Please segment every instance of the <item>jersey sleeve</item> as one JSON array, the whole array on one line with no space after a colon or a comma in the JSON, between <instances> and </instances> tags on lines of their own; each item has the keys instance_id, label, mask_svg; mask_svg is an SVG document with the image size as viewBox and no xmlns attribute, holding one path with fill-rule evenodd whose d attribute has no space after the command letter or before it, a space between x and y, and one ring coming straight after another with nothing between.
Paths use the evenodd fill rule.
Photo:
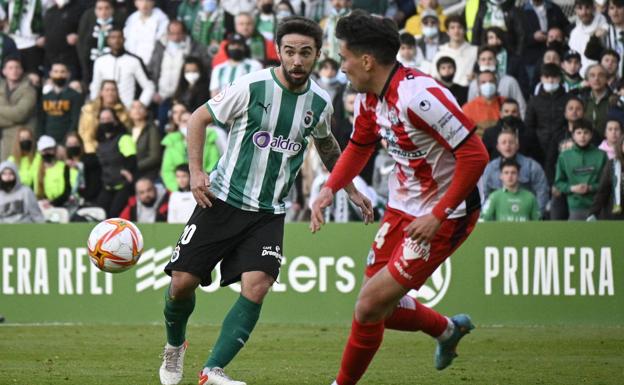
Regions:
<instances>
[{"instance_id":1,"label":"jersey sleeve","mask_svg":"<svg viewBox=\"0 0 624 385\"><path fill-rule=\"evenodd\" d=\"M325 138L329 136L331 132L331 118L333 114L333 107L331 103L328 103L321 116L316 126L312 132L312 136L316 139L321 139Z\"/></svg>"},{"instance_id":2,"label":"jersey sleeve","mask_svg":"<svg viewBox=\"0 0 624 385\"><path fill-rule=\"evenodd\" d=\"M448 150L453 151L462 144L475 128L474 124L462 111L450 92L439 87L428 87L415 95L410 101L406 110L410 122L416 127L423 130L431 135L434 139Z\"/></svg>"},{"instance_id":3,"label":"jersey sleeve","mask_svg":"<svg viewBox=\"0 0 624 385\"><path fill-rule=\"evenodd\" d=\"M354 104L354 123L353 132L351 136L350 141L357 145L364 146L368 146L379 141L380 137L376 130L375 110L371 108L366 107L366 94L357 94Z\"/></svg>"},{"instance_id":4,"label":"jersey sleeve","mask_svg":"<svg viewBox=\"0 0 624 385\"><path fill-rule=\"evenodd\" d=\"M227 129L233 120L243 114L247 106L246 100L249 94L248 89L244 84L233 82L212 98L205 104L216 124Z\"/></svg>"}]
</instances>

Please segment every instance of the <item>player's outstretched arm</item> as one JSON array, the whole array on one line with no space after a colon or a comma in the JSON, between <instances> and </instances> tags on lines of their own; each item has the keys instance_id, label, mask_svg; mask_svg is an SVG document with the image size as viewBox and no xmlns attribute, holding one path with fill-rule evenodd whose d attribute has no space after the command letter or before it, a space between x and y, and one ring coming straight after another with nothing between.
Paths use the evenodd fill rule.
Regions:
<instances>
[{"instance_id":1,"label":"player's outstretched arm","mask_svg":"<svg viewBox=\"0 0 624 385\"><path fill-rule=\"evenodd\" d=\"M212 117L206 106L201 106L194 111L189 120L188 125L187 145L188 149L191 191L198 205L204 208L213 206L211 201L216 197L209 191L210 184L210 180L203 168L203 151L205 142L206 130L206 126L212 122Z\"/></svg>"}]
</instances>

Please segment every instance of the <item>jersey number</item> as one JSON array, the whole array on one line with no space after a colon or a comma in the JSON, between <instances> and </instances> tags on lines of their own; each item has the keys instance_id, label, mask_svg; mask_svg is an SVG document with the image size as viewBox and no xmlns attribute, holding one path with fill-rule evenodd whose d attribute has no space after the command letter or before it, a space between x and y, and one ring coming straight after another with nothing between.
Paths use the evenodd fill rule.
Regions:
<instances>
[{"instance_id":1,"label":"jersey number","mask_svg":"<svg viewBox=\"0 0 624 385\"><path fill-rule=\"evenodd\" d=\"M386 236L388 232L390 227L390 223L388 222L384 222L376 234L374 239L375 245L377 249L381 249L383 246L385 242L385 236Z\"/></svg>"},{"instance_id":2,"label":"jersey number","mask_svg":"<svg viewBox=\"0 0 624 385\"><path fill-rule=\"evenodd\" d=\"M180 244L185 245L189 243L196 230L197 226L193 224L189 226L186 226L182 235L180 239Z\"/></svg>"}]
</instances>

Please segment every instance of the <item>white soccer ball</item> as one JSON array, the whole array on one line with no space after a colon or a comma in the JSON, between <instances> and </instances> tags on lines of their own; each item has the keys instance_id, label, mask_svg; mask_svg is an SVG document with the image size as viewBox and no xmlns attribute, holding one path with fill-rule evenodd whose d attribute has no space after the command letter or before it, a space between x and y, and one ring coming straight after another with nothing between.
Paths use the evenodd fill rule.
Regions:
<instances>
[{"instance_id":1,"label":"white soccer ball","mask_svg":"<svg viewBox=\"0 0 624 385\"><path fill-rule=\"evenodd\" d=\"M139 259L143 249L143 238L141 232L132 222L119 218L112 218L103 221L93 228L88 239L88 252L91 262L101 270L106 272L115 273L124 271L135 265Z\"/></svg>"}]
</instances>

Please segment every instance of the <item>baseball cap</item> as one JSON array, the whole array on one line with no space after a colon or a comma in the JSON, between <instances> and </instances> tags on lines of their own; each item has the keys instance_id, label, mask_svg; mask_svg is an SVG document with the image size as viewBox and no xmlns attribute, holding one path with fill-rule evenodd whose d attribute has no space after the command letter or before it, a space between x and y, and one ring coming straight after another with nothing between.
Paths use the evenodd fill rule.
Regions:
<instances>
[{"instance_id":1,"label":"baseball cap","mask_svg":"<svg viewBox=\"0 0 624 385\"><path fill-rule=\"evenodd\" d=\"M42 151L46 149L55 147L56 146L56 142L53 137L46 135L42 135L39 139L37 143L37 149L38 151Z\"/></svg>"},{"instance_id":2,"label":"baseball cap","mask_svg":"<svg viewBox=\"0 0 624 385\"><path fill-rule=\"evenodd\" d=\"M432 9L425 9L421 16L421 20L423 20L429 17L435 18L437 20L439 19L438 15L436 11Z\"/></svg>"},{"instance_id":3,"label":"baseball cap","mask_svg":"<svg viewBox=\"0 0 624 385\"><path fill-rule=\"evenodd\" d=\"M581 61L581 57L580 53L574 50L568 50L563 56L563 61L565 61L575 58L580 61Z\"/></svg>"}]
</instances>

